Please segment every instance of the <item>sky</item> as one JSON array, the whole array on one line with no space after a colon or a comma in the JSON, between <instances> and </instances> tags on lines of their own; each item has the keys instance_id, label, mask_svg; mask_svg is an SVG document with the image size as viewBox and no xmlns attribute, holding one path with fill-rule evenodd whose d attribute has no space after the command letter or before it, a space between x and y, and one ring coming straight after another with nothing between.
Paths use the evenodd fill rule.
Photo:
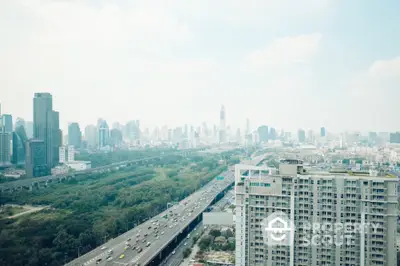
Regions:
<instances>
[{"instance_id":1,"label":"sky","mask_svg":"<svg viewBox=\"0 0 400 266\"><path fill-rule=\"evenodd\" d=\"M225 106L227 123L233 127L245 128L245 119L249 118L252 129L262 124L293 131L300 128L317 130L324 125L330 133L350 130L373 131L400 131L400 37L400 0L377 1L373 0L205 0L199 1L181 0L0 0L0 100L3 112L32 121L34 92L52 92L54 109L60 112L60 126L65 130L70 122L79 122L82 128L89 124L96 124L98 118L105 118L110 125L116 121L124 123L130 120L140 120L143 126L153 127L159 125L180 126L184 124L218 123L221 105Z\"/></svg>"}]
</instances>

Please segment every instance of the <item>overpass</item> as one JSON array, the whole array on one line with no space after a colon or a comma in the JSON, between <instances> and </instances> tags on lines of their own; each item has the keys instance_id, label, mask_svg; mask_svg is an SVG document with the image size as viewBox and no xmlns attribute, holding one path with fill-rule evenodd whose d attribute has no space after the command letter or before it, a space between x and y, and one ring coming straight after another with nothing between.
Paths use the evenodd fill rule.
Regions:
<instances>
[{"instance_id":1,"label":"overpass","mask_svg":"<svg viewBox=\"0 0 400 266\"><path fill-rule=\"evenodd\" d=\"M102 246L97 248L65 265L68 266L85 266L98 265L102 266L121 265L146 265L151 266L160 264L190 232L202 219L202 213L221 198L228 189L234 185L234 173L231 171L227 171L221 174L224 178L219 180L215 179L210 182L200 189L171 208L143 223L123 234L109 241ZM259 156L245 163L257 165L264 160L264 156ZM153 230L156 225L158 231ZM112 255L107 251L112 250ZM133 247L127 247L127 243Z\"/></svg>"},{"instance_id":2,"label":"overpass","mask_svg":"<svg viewBox=\"0 0 400 266\"><path fill-rule=\"evenodd\" d=\"M35 188L39 188L42 186L46 186L52 182L63 182L61 181L74 178L78 176L90 173L101 173L112 170L116 170L127 167L135 165L143 165L160 161L163 158L172 155L186 156L194 153L198 151L197 149L195 150L183 150L176 152L163 154L156 156L139 159L119 162L104 166L63 174L45 176L18 180L0 184L0 193L8 192L12 193L19 190L26 189L31 190Z\"/></svg>"}]
</instances>

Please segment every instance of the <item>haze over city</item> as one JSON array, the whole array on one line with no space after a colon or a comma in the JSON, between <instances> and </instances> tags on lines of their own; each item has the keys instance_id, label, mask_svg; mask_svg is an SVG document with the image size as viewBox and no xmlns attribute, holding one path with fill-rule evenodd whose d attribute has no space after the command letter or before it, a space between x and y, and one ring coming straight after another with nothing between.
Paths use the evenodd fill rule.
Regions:
<instances>
[{"instance_id":1,"label":"haze over city","mask_svg":"<svg viewBox=\"0 0 400 266\"><path fill-rule=\"evenodd\" d=\"M180 126L186 123L200 124L204 121L218 125L220 105L225 105L228 125L244 128L246 118L250 118L254 127L263 124L294 131L300 128L317 128L324 126L333 131L353 130L396 131L400 126L396 115L400 110L397 100L400 96L400 43L398 10L400 2L392 0L381 5L379 1L308 0L304 1L184 1L180 0L164 2L156 1L16 1L0 1L0 32L3 40L0 44L0 96L3 113L11 113L16 117L32 120L32 95L37 91L50 92L53 96L55 109L60 112L60 126L65 132L69 122L79 122L82 128L104 117L110 124L116 121L123 123L138 118L144 126Z\"/></svg>"}]
</instances>

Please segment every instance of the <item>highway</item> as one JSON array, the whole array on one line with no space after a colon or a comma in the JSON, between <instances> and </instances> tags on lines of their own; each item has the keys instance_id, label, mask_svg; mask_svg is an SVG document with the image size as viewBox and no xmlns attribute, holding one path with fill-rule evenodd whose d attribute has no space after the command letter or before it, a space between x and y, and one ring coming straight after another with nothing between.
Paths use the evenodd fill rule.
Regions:
<instances>
[{"instance_id":1,"label":"highway","mask_svg":"<svg viewBox=\"0 0 400 266\"><path fill-rule=\"evenodd\" d=\"M183 253L186 248L193 248L194 238L196 236L200 237L198 241L200 241L200 239L205 230L210 230L210 226L204 226L203 222L201 222L190 232L190 236L182 241L175 249L175 253L167 257L160 265L173 266L180 266L184 258L183 257ZM211 212L217 212L224 211L225 208L230 205L234 196L233 188L221 198L217 203L213 205L213 208Z\"/></svg>"},{"instance_id":2,"label":"highway","mask_svg":"<svg viewBox=\"0 0 400 266\"><path fill-rule=\"evenodd\" d=\"M167 210L121 235L109 241L103 245L66 264L68 266L85 266L98 265L102 266L121 265L129 266L133 265L140 266L149 264L157 254L172 241L198 216L210 205L216 196L234 182L234 171L227 171L221 174L225 178L221 180L214 179L197 191ZM261 155L246 163L256 165L264 159Z\"/></svg>"},{"instance_id":3,"label":"highway","mask_svg":"<svg viewBox=\"0 0 400 266\"><path fill-rule=\"evenodd\" d=\"M109 265L145 265L150 262L152 258L178 235L190 224L194 217L196 217L208 207L218 193L234 182L234 176L232 172L228 171L221 174L225 178L222 180L213 180L200 189L169 209L123 234L77 259L65 264L69 266Z\"/></svg>"},{"instance_id":4,"label":"highway","mask_svg":"<svg viewBox=\"0 0 400 266\"><path fill-rule=\"evenodd\" d=\"M44 176L40 177L23 179L9 182L0 184L0 191L8 190L20 187L30 187L32 184L45 182L62 178L69 176L79 175L84 174L90 173L98 171L106 170L122 166L126 166L126 165L161 159L163 157L188 153L194 152L190 150L177 152L161 154L160 156L149 157L145 158L119 162L108 165L84 170L80 171L76 171L72 173Z\"/></svg>"}]
</instances>

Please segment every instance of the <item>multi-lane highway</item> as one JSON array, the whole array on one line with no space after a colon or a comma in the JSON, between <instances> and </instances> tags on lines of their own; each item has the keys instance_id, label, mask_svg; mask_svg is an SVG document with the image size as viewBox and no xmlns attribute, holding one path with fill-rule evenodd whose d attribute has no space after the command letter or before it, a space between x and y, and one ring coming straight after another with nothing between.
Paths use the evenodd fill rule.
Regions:
<instances>
[{"instance_id":1,"label":"multi-lane highway","mask_svg":"<svg viewBox=\"0 0 400 266\"><path fill-rule=\"evenodd\" d=\"M69 263L67 265L81 266L98 265L147 265L153 258L157 254L188 226L193 220L196 217L205 210L219 193L234 181L234 177L232 172L228 171L221 174L225 178L222 180L213 180L197 191L174 206L144 223L116 238L111 240L102 246L92 251Z\"/></svg>"},{"instance_id":2,"label":"multi-lane highway","mask_svg":"<svg viewBox=\"0 0 400 266\"><path fill-rule=\"evenodd\" d=\"M224 190L234 182L234 173L231 171L227 171L220 175L225 177L221 180L214 179L210 182L200 189L174 206L146 222L141 224L127 232L109 241L105 244L78 258L65 265L72 266L85 266L98 265L102 266L121 265L145 265L150 264L155 257L170 243L175 240L177 236L181 234L185 228L208 207L219 193ZM257 166L263 159L261 155L248 162Z\"/></svg>"},{"instance_id":3,"label":"multi-lane highway","mask_svg":"<svg viewBox=\"0 0 400 266\"><path fill-rule=\"evenodd\" d=\"M129 166L127 165L137 164L145 162L150 162L159 160L164 157L167 157L173 155L186 155L194 152L197 150L179 150L181 151L163 153L158 156L149 157L138 159L113 163L109 165L97 167L66 174L61 174L45 176L32 178L22 179L6 183L0 184L0 192L3 191L12 190L18 188L30 188L36 184L50 182L54 180L61 180L70 177L85 174L104 171L115 168L116 169L122 167Z\"/></svg>"}]
</instances>

